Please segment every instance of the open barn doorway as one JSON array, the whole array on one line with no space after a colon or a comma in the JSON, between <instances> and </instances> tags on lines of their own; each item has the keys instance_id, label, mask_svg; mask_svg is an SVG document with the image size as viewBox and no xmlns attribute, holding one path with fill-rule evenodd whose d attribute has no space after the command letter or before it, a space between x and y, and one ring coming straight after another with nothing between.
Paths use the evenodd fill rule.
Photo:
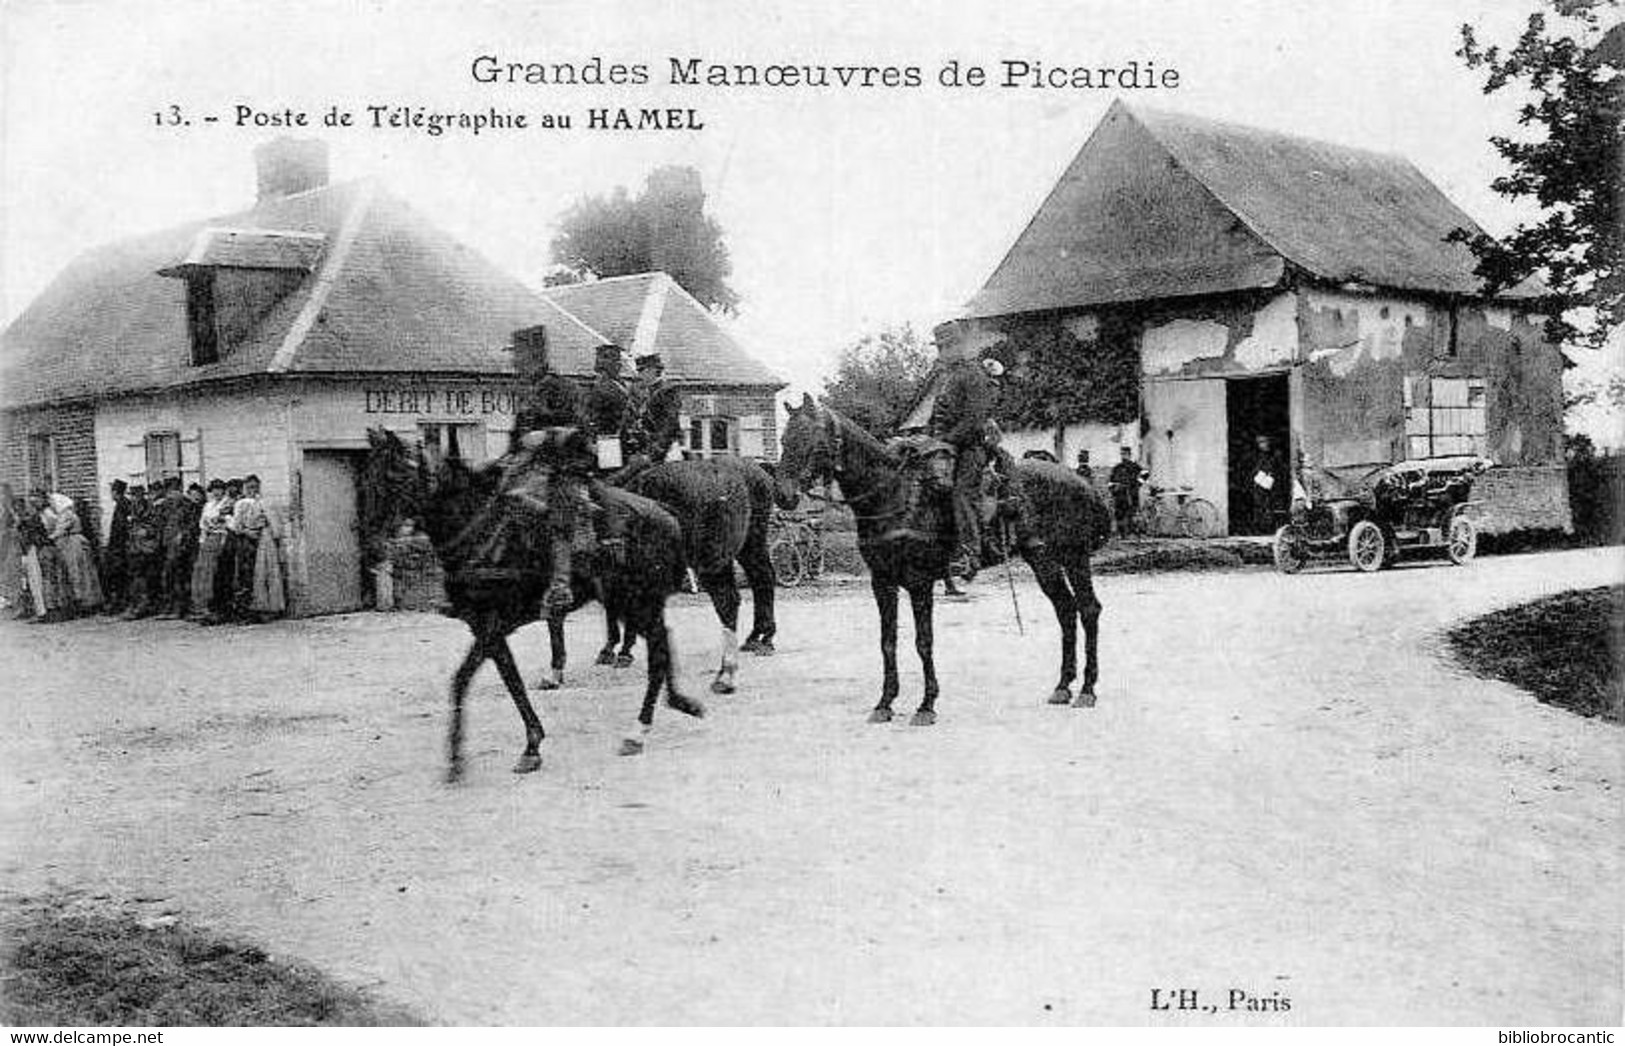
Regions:
<instances>
[{"instance_id":1,"label":"open barn doorway","mask_svg":"<svg viewBox=\"0 0 1625 1046\"><path fill-rule=\"evenodd\" d=\"M1229 502L1231 507L1229 533L1234 534L1272 534L1289 508L1290 470L1289 445L1289 382L1285 373L1261 377L1227 380L1226 398ZM1280 463L1287 471L1275 488L1269 491L1267 511L1260 511L1255 498L1254 478L1259 457L1257 439L1267 436Z\"/></svg>"}]
</instances>

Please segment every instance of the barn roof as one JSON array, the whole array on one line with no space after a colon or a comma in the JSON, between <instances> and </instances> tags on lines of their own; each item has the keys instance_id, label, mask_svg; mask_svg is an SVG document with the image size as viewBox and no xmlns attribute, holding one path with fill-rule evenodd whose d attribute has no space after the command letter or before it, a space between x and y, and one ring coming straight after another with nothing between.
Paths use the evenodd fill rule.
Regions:
<instances>
[{"instance_id":1,"label":"barn roof","mask_svg":"<svg viewBox=\"0 0 1625 1046\"><path fill-rule=\"evenodd\" d=\"M664 272L652 272L547 288L547 297L635 357L653 352L661 355L667 377L687 383L782 388L785 382L745 351L720 320Z\"/></svg>"},{"instance_id":2,"label":"barn roof","mask_svg":"<svg viewBox=\"0 0 1625 1046\"><path fill-rule=\"evenodd\" d=\"M513 330L545 324L554 365L564 373L590 375L594 350L603 338L548 299L426 221L415 210L369 181L339 183L262 202L243 212L188 224L92 249L77 257L0 336L0 405L6 407L162 389L261 374L414 372L511 374L509 344ZM213 364L192 365L187 325L187 283L174 277L198 265L300 274L290 290L276 299Z\"/></svg>"},{"instance_id":3,"label":"barn roof","mask_svg":"<svg viewBox=\"0 0 1625 1046\"><path fill-rule=\"evenodd\" d=\"M1477 296L1482 292L1471 251L1443 239L1455 227L1478 231L1478 226L1405 158L1271 131L1115 102L967 310L972 317L1273 287L1295 269L1318 280L1451 295ZM1540 290L1533 282L1505 292L1502 297L1530 297Z\"/></svg>"}]
</instances>

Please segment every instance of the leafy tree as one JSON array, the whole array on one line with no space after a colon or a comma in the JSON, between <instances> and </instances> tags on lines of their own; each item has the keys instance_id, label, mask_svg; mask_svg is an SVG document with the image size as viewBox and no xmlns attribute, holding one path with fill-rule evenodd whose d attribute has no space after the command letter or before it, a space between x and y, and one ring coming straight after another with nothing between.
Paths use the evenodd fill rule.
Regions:
<instances>
[{"instance_id":1,"label":"leafy tree","mask_svg":"<svg viewBox=\"0 0 1625 1046\"><path fill-rule=\"evenodd\" d=\"M921 392L932 368L934 355L908 324L865 336L840 354L833 377L825 380L822 401L877 437L884 438L893 435Z\"/></svg>"},{"instance_id":2,"label":"leafy tree","mask_svg":"<svg viewBox=\"0 0 1625 1046\"><path fill-rule=\"evenodd\" d=\"M1018 320L1008 329L1005 337L986 353L1003 362L1006 372L998 416L1001 424L1013 428L1052 429L1085 421L1113 424L1130 422L1138 415L1139 357L1132 324L1126 316L1105 313L1092 336L1083 339L1054 319Z\"/></svg>"},{"instance_id":3,"label":"leafy tree","mask_svg":"<svg viewBox=\"0 0 1625 1046\"><path fill-rule=\"evenodd\" d=\"M1532 13L1514 47L1482 46L1471 25L1463 25L1459 54L1469 68L1486 72L1486 95L1514 86L1526 94L1517 123L1536 132L1525 141L1497 135L1490 141L1512 169L1491 183L1494 191L1511 199L1531 198L1542 208L1542 218L1498 239L1479 232L1456 229L1449 239L1467 244L1478 258L1477 272L1492 294L1532 276L1542 276L1552 293L1546 334L1551 340L1597 348L1625 315L1625 273L1622 269L1621 168L1625 145L1625 30L1614 16L1618 0L1543 0L1559 22L1550 24L1545 9Z\"/></svg>"},{"instance_id":4,"label":"leafy tree","mask_svg":"<svg viewBox=\"0 0 1625 1046\"><path fill-rule=\"evenodd\" d=\"M726 283L733 270L720 225L704 211L705 197L699 173L690 167L666 166L653 170L636 198L621 186L606 196L584 197L561 217L559 229L550 246L556 268L543 279L551 285L662 270L705 306L730 314L736 311L740 296Z\"/></svg>"}]
</instances>

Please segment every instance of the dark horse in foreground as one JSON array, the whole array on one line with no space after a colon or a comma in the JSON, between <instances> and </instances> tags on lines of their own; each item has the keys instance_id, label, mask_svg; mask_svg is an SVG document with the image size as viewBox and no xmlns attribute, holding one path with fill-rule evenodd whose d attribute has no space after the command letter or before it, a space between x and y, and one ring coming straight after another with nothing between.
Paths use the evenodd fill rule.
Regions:
<instances>
[{"instance_id":1,"label":"dark horse in foreground","mask_svg":"<svg viewBox=\"0 0 1625 1046\"><path fill-rule=\"evenodd\" d=\"M890 722L899 684L896 659L899 587L909 592L915 626L915 643L924 671L924 697L912 720L915 725L934 724L938 687L933 658L933 586L947 575L953 547L950 507L944 496L923 496L910 519L902 467L880 442L847 419L805 397L800 408L790 406L776 477L784 496L833 478L856 518L860 553L871 573L871 584L880 615L884 678L880 699L870 717L871 722ZM1092 707L1096 699L1098 624L1101 608L1093 590L1089 557L1110 532L1105 506L1084 481L1061 466L1041 461L1022 461L1014 474L1030 507L1035 534L1043 546L1022 550L1061 625L1062 655L1060 676L1048 699L1050 703ZM1075 698L1070 689L1076 678L1076 626L1081 620L1085 636L1085 664L1082 686Z\"/></svg>"},{"instance_id":2,"label":"dark horse in foreground","mask_svg":"<svg viewBox=\"0 0 1625 1046\"><path fill-rule=\"evenodd\" d=\"M372 449L367 465L369 484L400 500L403 510L420 518L444 569L451 611L473 631L473 644L453 676L448 778L455 781L462 774L462 709L468 686L482 663L493 660L523 720L526 742L514 772L532 772L540 767L539 745L546 734L527 694L507 638L519 627L545 618L544 597L551 580L548 539L527 520L504 519L507 512L524 512L498 496L499 476L497 469L471 470L455 457L443 462L433 471L392 433L376 429L369 433ZM572 585L576 607L595 596L645 637L648 648L648 681L638 719L645 733L651 725L657 697L664 687L670 707L690 715L703 716L703 706L679 692L665 619L666 598L682 583L683 569L678 523L661 506L637 495L613 489L606 493L606 511L623 512L627 521L624 563L585 555L576 560ZM623 755L642 751L642 737L629 737L622 744ZM490 539L496 528L506 528L506 539L493 543ZM561 611L548 624L563 624Z\"/></svg>"},{"instance_id":3,"label":"dark horse in foreground","mask_svg":"<svg viewBox=\"0 0 1625 1046\"><path fill-rule=\"evenodd\" d=\"M626 489L657 501L677 519L682 533L682 551L686 564L694 570L702 590L708 594L722 626L720 663L710 688L716 693L734 693L738 650L764 655L772 654L775 631L775 578L767 546L767 532L775 495L772 479L758 466L743 458L663 462L638 473L626 485ZM734 571L735 561L743 568L752 592L753 627L742 646L737 637L740 597ZM618 661L613 650L618 638L617 619L610 615L608 642L599 655L599 663L630 664L630 646L638 632L628 626ZM563 670L562 636L555 636L553 649L555 677Z\"/></svg>"}]
</instances>

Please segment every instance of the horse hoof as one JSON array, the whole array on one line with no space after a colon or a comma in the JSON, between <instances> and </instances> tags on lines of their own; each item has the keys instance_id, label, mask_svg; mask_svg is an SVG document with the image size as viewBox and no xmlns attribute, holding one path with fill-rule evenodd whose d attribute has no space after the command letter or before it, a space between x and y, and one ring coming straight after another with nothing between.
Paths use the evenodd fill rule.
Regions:
<instances>
[{"instance_id":1,"label":"horse hoof","mask_svg":"<svg viewBox=\"0 0 1625 1046\"><path fill-rule=\"evenodd\" d=\"M747 640L740 648L741 652L747 652L759 656L771 656L776 652L771 639L752 638Z\"/></svg>"},{"instance_id":2,"label":"horse hoof","mask_svg":"<svg viewBox=\"0 0 1625 1046\"><path fill-rule=\"evenodd\" d=\"M540 769L542 762L540 755L536 753L523 753L511 770L516 774L522 774L534 772Z\"/></svg>"},{"instance_id":3,"label":"horse hoof","mask_svg":"<svg viewBox=\"0 0 1625 1046\"><path fill-rule=\"evenodd\" d=\"M617 669L630 667L635 662L632 654L628 653L617 654L613 659L613 664Z\"/></svg>"},{"instance_id":4,"label":"horse hoof","mask_svg":"<svg viewBox=\"0 0 1625 1046\"><path fill-rule=\"evenodd\" d=\"M1073 707L1082 708L1092 708L1096 705L1097 696L1091 687L1081 690L1072 703Z\"/></svg>"},{"instance_id":5,"label":"horse hoof","mask_svg":"<svg viewBox=\"0 0 1625 1046\"><path fill-rule=\"evenodd\" d=\"M1052 705L1067 705L1072 702L1073 696L1068 688L1060 687L1056 687L1048 699L1048 703Z\"/></svg>"},{"instance_id":6,"label":"horse hoof","mask_svg":"<svg viewBox=\"0 0 1625 1046\"><path fill-rule=\"evenodd\" d=\"M877 708L872 710L868 718L868 722L873 723L888 723L892 721L893 717L893 713L891 709L887 708Z\"/></svg>"},{"instance_id":7,"label":"horse hoof","mask_svg":"<svg viewBox=\"0 0 1625 1046\"><path fill-rule=\"evenodd\" d=\"M703 704L684 695L678 694L669 694L666 702L669 707L678 712L698 718L702 718L706 715Z\"/></svg>"},{"instance_id":8,"label":"horse hoof","mask_svg":"<svg viewBox=\"0 0 1625 1046\"><path fill-rule=\"evenodd\" d=\"M602 666L608 666L616 664L616 657L612 649L607 648L600 651L596 658L596 664Z\"/></svg>"},{"instance_id":9,"label":"horse hoof","mask_svg":"<svg viewBox=\"0 0 1625 1046\"><path fill-rule=\"evenodd\" d=\"M633 738L623 738L618 749L618 754L622 756L633 756L642 754L645 748L644 741Z\"/></svg>"},{"instance_id":10,"label":"horse hoof","mask_svg":"<svg viewBox=\"0 0 1625 1046\"><path fill-rule=\"evenodd\" d=\"M735 684L720 677L718 677L711 682L710 687L711 692L721 695L726 695L736 693L736 688Z\"/></svg>"},{"instance_id":11,"label":"horse hoof","mask_svg":"<svg viewBox=\"0 0 1625 1046\"><path fill-rule=\"evenodd\" d=\"M540 678L535 685L540 690L548 691L560 689L563 684L563 676L562 672L555 672Z\"/></svg>"},{"instance_id":12,"label":"horse hoof","mask_svg":"<svg viewBox=\"0 0 1625 1046\"><path fill-rule=\"evenodd\" d=\"M934 725L936 722L936 716L933 710L920 709L915 712L910 721L911 725L917 727Z\"/></svg>"}]
</instances>

